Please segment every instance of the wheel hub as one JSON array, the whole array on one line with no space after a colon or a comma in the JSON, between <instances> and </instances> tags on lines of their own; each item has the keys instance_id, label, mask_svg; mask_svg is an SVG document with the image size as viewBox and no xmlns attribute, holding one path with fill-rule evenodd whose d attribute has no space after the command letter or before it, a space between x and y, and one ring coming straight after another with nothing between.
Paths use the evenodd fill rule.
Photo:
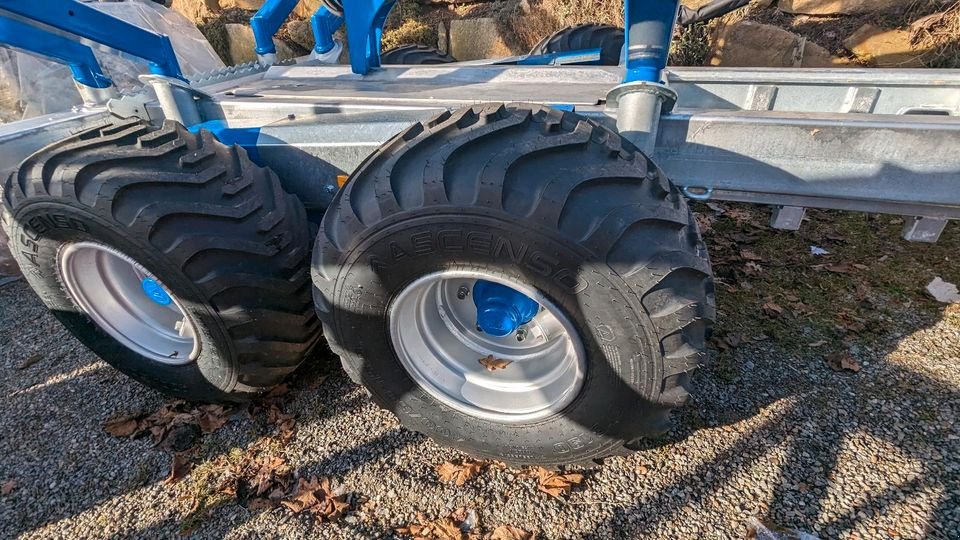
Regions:
<instances>
[{"instance_id":1,"label":"wheel hub","mask_svg":"<svg viewBox=\"0 0 960 540\"><path fill-rule=\"evenodd\" d=\"M391 339L398 359L414 381L428 393L448 406L475 417L506 423L529 422L558 413L574 399L582 386L585 373L585 356L581 342L571 322L556 306L532 288L507 281L498 276L479 272L448 271L427 275L410 284L393 301L388 314Z\"/></svg>"},{"instance_id":2,"label":"wheel hub","mask_svg":"<svg viewBox=\"0 0 960 540\"><path fill-rule=\"evenodd\" d=\"M159 280L131 258L115 249L93 242L77 242L64 245L58 253L58 270L60 279L72 300L104 331L128 348L149 359L166 364L179 365L193 361L199 353L199 343L194 326L179 300L167 290Z\"/></svg>"}]
</instances>

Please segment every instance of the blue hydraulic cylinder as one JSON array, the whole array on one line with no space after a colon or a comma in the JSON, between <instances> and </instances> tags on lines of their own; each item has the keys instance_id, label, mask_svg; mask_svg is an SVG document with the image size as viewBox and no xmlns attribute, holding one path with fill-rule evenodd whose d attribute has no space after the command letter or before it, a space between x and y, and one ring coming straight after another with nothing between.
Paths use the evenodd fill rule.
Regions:
<instances>
[{"instance_id":1,"label":"blue hydraulic cylinder","mask_svg":"<svg viewBox=\"0 0 960 540\"><path fill-rule=\"evenodd\" d=\"M679 0L625 0L625 24L626 72L624 82L633 82L638 81L659 83L668 61L670 46L680 6Z\"/></svg>"},{"instance_id":2,"label":"blue hydraulic cylinder","mask_svg":"<svg viewBox=\"0 0 960 540\"><path fill-rule=\"evenodd\" d=\"M0 44L9 46L54 59L67 64L70 68L76 81L83 85L94 88L109 88L113 83L103 72L92 50L84 45L6 17L0 16Z\"/></svg>"},{"instance_id":3,"label":"blue hydraulic cylinder","mask_svg":"<svg viewBox=\"0 0 960 540\"><path fill-rule=\"evenodd\" d=\"M334 36L335 32L340 28L344 21L343 17L333 13L325 6L321 6L311 17L312 28L315 40L315 45L314 49L317 54L323 54L329 52L335 47Z\"/></svg>"},{"instance_id":4,"label":"blue hydraulic cylinder","mask_svg":"<svg viewBox=\"0 0 960 540\"><path fill-rule=\"evenodd\" d=\"M35 0L0 0L0 13L7 12L63 31L95 42L146 60L152 73L180 79L186 81L183 76L172 45L168 36L146 30L111 16L76 0L39 1Z\"/></svg>"},{"instance_id":5,"label":"blue hydraulic cylinder","mask_svg":"<svg viewBox=\"0 0 960 540\"><path fill-rule=\"evenodd\" d=\"M506 336L516 331L521 326L530 322L539 311L540 306L537 302L525 295L507 286L497 283L484 280L477 280L473 289L473 298L477 311L477 324L483 332L498 337Z\"/></svg>"},{"instance_id":6,"label":"blue hydraulic cylinder","mask_svg":"<svg viewBox=\"0 0 960 540\"><path fill-rule=\"evenodd\" d=\"M275 54L276 50L273 37L293 10L297 4L298 0L267 0L251 19L250 23L255 41L255 52L259 55Z\"/></svg>"}]
</instances>

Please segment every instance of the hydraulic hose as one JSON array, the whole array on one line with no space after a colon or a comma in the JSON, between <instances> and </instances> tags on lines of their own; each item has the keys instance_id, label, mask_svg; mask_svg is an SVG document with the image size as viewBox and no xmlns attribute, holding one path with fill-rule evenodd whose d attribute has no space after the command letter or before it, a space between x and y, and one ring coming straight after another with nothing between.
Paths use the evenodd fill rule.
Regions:
<instances>
[{"instance_id":1,"label":"hydraulic hose","mask_svg":"<svg viewBox=\"0 0 960 540\"><path fill-rule=\"evenodd\" d=\"M749 4L752 0L716 0L697 9L692 9L681 5L678 21L678 24L682 26L688 26L696 23L710 20L724 15Z\"/></svg>"}]
</instances>

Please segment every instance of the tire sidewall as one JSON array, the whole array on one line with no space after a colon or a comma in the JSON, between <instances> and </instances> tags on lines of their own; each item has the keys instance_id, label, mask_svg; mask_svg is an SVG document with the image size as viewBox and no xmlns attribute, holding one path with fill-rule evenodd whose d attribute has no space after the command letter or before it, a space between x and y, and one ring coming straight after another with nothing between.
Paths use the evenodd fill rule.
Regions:
<instances>
[{"instance_id":1,"label":"tire sidewall","mask_svg":"<svg viewBox=\"0 0 960 540\"><path fill-rule=\"evenodd\" d=\"M64 201L50 198L34 200L16 209L8 220L11 249L28 282L44 303L63 324L86 346L112 366L144 384L168 393L181 396L201 396L212 399L231 399L230 393L237 385L238 371L231 344L221 322L194 283L179 270L178 261L171 260L145 240L147 233L134 224L128 227L97 214L95 209L74 206ZM138 354L109 335L80 310L67 293L57 270L57 255L66 243L82 241L95 242L117 250L134 260L161 281L177 298L191 320L200 343L200 353L195 361L182 365L164 364Z\"/></svg>"},{"instance_id":2,"label":"tire sidewall","mask_svg":"<svg viewBox=\"0 0 960 540\"><path fill-rule=\"evenodd\" d=\"M603 454L648 430L664 410L656 402L662 370L660 349L652 325L636 296L604 262L558 233L489 209L429 208L429 212L409 213L382 221L375 232L358 243L346 257L335 280L335 291L322 291L338 307L334 322L346 369L373 392L378 402L397 414L407 426L474 453L513 463L535 462L560 464L583 461ZM586 378L578 397L560 413L534 423L506 424L472 417L444 405L416 384L399 362L389 336L389 304L408 284L425 275L445 270L479 270L535 288L563 312L576 328L587 356Z\"/></svg>"}]
</instances>

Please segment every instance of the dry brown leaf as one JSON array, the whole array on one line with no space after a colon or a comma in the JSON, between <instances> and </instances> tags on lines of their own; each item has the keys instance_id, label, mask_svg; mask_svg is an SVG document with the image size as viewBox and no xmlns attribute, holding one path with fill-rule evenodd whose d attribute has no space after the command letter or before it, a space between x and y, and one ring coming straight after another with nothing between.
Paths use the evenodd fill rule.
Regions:
<instances>
[{"instance_id":1,"label":"dry brown leaf","mask_svg":"<svg viewBox=\"0 0 960 540\"><path fill-rule=\"evenodd\" d=\"M826 270L833 273L848 274L853 273L854 269L854 266L848 263L845 262L836 264L824 266Z\"/></svg>"},{"instance_id":2,"label":"dry brown leaf","mask_svg":"<svg viewBox=\"0 0 960 540\"><path fill-rule=\"evenodd\" d=\"M826 360L829 367L835 371L845 371L858 372L861 370L861 366L858 361L848 354L844 353L834 353L826 357Z\"/></svg>"},{"instance_id":3,"label":"dry brown leaf","mask_svg":"<svg viewBox=\"0 0 960 540\"><path fill-rule=\"evenodd\" d=\"M0 494L4 495L4 496L8 495L14 491L17 487L17 480L12 479L3 483L0 487Z\"/></svg>"},{"instance_id":4,"label":"dry brown leaf","mask_svg":"<svg viewBox=\"0 0 960 540\"><path fill-rule=\"evenodd\" d=\"M468 480L481 472L484 466L484 462L474 461L466 458L462 463L445 462L437 466L436 470L441 481L447 483L452 482L459 486L464 485Z\"/></svg>"},{"instance_id":5,"label":"dry brown leaf","mask_svg":"<svg viewBox=\"0 0 960 540\"><path fill-rule=\"evenodd\" d=\"M748 261L764 261L763 257L750 250L744 249L740 251L741 258Z\"/></svg>"},{"instance_id":6,"label":"dry brown leaf","mask_svg":"<svg viewBox=\"0 0 960 540\"><path fill-rule=\"evenodd\" d=\"M777 304L773 302L768 302L763 304L761 308L764 313L769 317L776 317L780 316L783 312L783 308Z\"/></svg>"},{"instance_id":7,"label":"dry brown leaf","mask_svg":"<svg viewBox=\"0 0 960 540\"><path fill-rule=\"evenodd\" d=\"M563 474L545 469L541 467L534 467L533 472L538 481L538 489L554 497L558 498L562 495L566 495L570 493L573 485L582 483L584 477L582 474L572 473Z\"/></svg>"},{"instance_id":8,"label":"dry brown leaf","mask_svg":"<svg viewBox=\"0 0 960 540\"><path fill-rule=\"evenodd\" d=\"M248 501L247 505L247 509L251 511L266 510L273 508L275 506L273 502L268 498L255 498Z\"/></svg>"},{"instance_id":9,"label":"dry brown leaf","mask_svg":"<svg viewBox=\"0 0 960 540\"><path fill-rule=\"evenodd\" d=\"M164 483L168 484L178 482L190 473L193 464L190 455L186 452L179 452L174 454L169 475L165 480Z\"/></svg>"},{"instance_id":10,"label":"dry brown leaf","mask_svg":"<svg viewBox=\"0 0 960 540\"><path fill-rule=\"evenodd\" d=\"M295 513L307 511L321 518L332 521L338 519L350 508L343 495L336 495L331 489L330 480L326 478L318 479L314 476L309 480L299 479L297 484L291 495L280 502Z\"/></svg>"},{"instance_id":11,"label":"dry brown leaf","mask_svg":"<svg viewBox=\"0 0 960 540\"><path fill-rule=\"evenodd\" d=\"M138 431L140 415L135 414L116 417L109 419L103 423L103 429L109 434L115 437L128 437L133 435Z\"/></svg>"},{"instance_id":12,"label":"dry brown leaf","mask_svg":"<svg viewBox=\"0 0 960 540\"><path fill-rule=\"evenodd\" d=\"M536 536L535 533L529 532L514 526L508 524L504 524L497 527L492 533L489 538L489 540L535 540Z\"/></svg>"},{"instance_id":13,"label":"dry brown leaf","mask_svg":"<svg viewBox=\"0 0 960 540\"><path fill-rule=\"evenodd\" d=\"M484 366L487 370L492 371L503 369L510 365L512 362L511 360L507 360L496 358L492 355L485 356L486 357L479 359L479 363Z\"/></svg>"},{"instance_id":14,"label":"dry brown leaf","mask_svg":"<svg viewBox=\"0 0 960 540\"><path fill-rule=\"evenodd\" d=\"M416 521L406 526L395 529L396 533L410 536L416 540L472 540L479 537L461 530L462 521L456 518L457 512L466 509L459 509L446 516L429 521L422 513L418 512Z\"/></svg>"}]
</instances>

